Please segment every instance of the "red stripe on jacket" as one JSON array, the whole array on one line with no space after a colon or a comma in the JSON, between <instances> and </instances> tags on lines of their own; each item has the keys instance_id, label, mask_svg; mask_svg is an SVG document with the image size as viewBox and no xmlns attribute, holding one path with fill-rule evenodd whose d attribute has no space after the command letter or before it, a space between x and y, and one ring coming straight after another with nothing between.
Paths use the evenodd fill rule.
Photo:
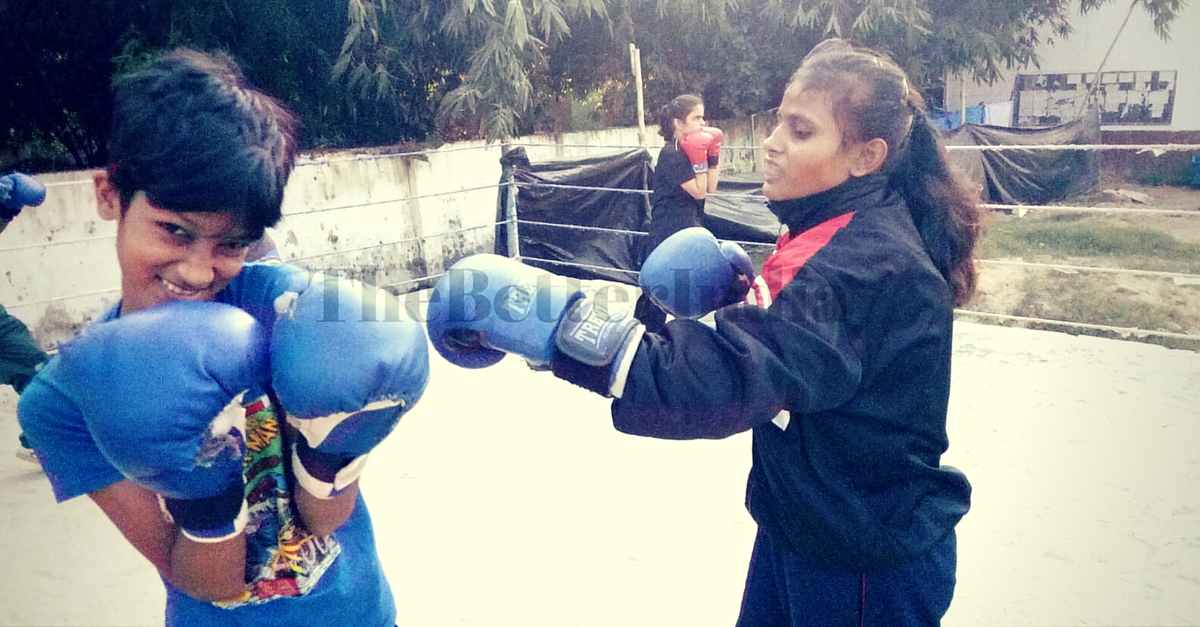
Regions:
<instances>
[{"instance_id":1,"label":"red stripe on jacket","mask_svg":"<svg viewBox=\"0 0 1200 627\"><path fill-rule=\"evenodd\" d=\"M765 262L757 284L746 299L748 303L766 307L777 298L782 289L791 282L807 261L828 243L838 231L846 226L853 217L854 212L849 212L828 220L793 237L788 233L783 234L777 242L776 250ZM769 292L769 300L760 292L763 282Z\"/></svg>"}]
</instances>

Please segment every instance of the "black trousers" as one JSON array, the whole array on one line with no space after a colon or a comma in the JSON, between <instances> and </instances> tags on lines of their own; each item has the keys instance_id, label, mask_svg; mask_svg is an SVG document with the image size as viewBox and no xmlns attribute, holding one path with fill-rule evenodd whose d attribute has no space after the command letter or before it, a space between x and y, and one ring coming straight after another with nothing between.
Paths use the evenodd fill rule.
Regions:
<instances>
[{"instance_id":1,"label":"black trousers","mask_svg":"<svg viewBox=\"0 0 1200 627\"><path fill-rule=\"evenodd\" d=\"M794 553L785 545L772 539L760 529L754 546L737 627L936 627L950 606L956 581L956 538L953 530L926 555L908 564L888 570L864 572L809 563Z\"/></svg>"}]
</instances>

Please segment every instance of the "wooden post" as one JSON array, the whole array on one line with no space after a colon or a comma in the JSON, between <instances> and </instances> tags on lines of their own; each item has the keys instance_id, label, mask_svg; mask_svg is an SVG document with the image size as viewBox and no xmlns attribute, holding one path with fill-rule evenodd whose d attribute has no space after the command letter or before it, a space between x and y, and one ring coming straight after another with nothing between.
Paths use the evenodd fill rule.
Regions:
<instances>
[{"instance_id":1,"label":"wooden post","mask_svg":"<svg viewBox=\"0 0 1200 627\"><path fill-rule=\"evenodd\" d=\"M752 166L752 172L759 172L759 162L757 153L759 141L757 132L756 119L757 113L750 116L750 139Z\"/></svg>"}]
</instances>

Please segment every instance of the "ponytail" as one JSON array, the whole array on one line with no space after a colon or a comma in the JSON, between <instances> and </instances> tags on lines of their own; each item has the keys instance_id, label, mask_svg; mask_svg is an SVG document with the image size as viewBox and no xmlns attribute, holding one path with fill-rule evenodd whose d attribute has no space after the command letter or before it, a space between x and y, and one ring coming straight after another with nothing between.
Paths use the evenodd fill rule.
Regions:
<instances>
[{"instance_id":1,"label":"ponytail","mask_svg":"<svg viewBox=\"0 0 1200 627\"><path fill-rule=\"evenodd\" d=\"M674 130L672 122L673 117L670 111L670 104L665 104L659 108L656 117L659 128L658 132L665 140L670 141L673 137Z\"/></svg>"},{"instance_id":2,"label":"ponytail","mask_svg":"<svg viewBox=\"0 0 1200 627\"><path fill-rule=\"evenodd\" d=\"M951 286L954 305L963 305L972 298L976 290L977 276L973 258L973 252L981 231L981 213L978 198L966 181L951 165L947 152L937 132L923 112L916 112L906 144L897 154L890 173L892 183L904 196L918 231L936 267Z\"/></svg>"}]
</instances>

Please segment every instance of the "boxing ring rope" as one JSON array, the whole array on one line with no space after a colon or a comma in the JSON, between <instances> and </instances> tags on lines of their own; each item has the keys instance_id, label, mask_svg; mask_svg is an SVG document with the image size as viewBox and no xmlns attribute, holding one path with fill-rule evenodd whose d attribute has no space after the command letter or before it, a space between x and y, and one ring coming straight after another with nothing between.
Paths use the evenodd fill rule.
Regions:
<instances>
[{"instance_id":1,"label":"boxing ring rope","mask_svg":"<svg viewBox=\"0 0 1200 627\"><path fill-rule=\"evenodd\" d=\"M346 205L314 209L303 212L303 215L307 215L374 206L378 205L400 203L416 200L437 197L447 196L488 189L495 189L501 187L500 183L468 188L462 188L446 192L436 192L428 194L408 196L383 200L371 201ZM295 214L284 214L285 217Z\"/></svg>"},{"instance_id":2,"label":"boxing ring rope","mask_svg":"<svg viewBox=\"0 0 1200 627\"><path fill-rule=\"evenodd\" d=\"M1084 207L1049 205L1040 206L1033 205L983 204L984 208L1002 210L1020 213L1022 218L1025 212L1039 210L1074 212L1119 213L1171 215L1187 215L1194 212L1184 210L1127 208L1119 207Z\"/></svg>"},{"instance_id":3,"label":"boxing ring rope","mask_svg":"<svg viewBox=\"0 0 1200 627\"><path fill-rule=\"evenodd\" d=\"M985 312L967 309L956 308L955 315L1069 328L1096 330L1117 334L1122 337L1156 337L1200 341L1200 335L1159 331ZM1004 265L1075 272L1110 273L1169 278L1180 284L1200 281L1200 275L1178 272L1159 271L1003 260L979 259L978 264ZM1028 211L1049 211L1186 216L1200 216L1200 211L1142 208L1043 205L1019 205L983 203L983 207L989 210L1008 211L1022 218ZM977 146L946 146L950 150L1011 150L1015 149L1042 150L1135 150L1139 153L1151 152L1157 155L1172 151L1200 151L1200 144L1105 145L1091 144L1067 145ZM515 239L515 233L521 223L539 226L638 235L645 235L645 232L529 221L515 219L515 207L509 207L510 218L504 221L511 229L509 237ZM624 193L649 194L649 190L637 190L541 183L509 182L504 183L512 188L532 188L536 187ZM560 260L537 259L538 262L610 271L615 268L600 267ZM761 195L746 193L710 193L711 197L740 198L762 198ZM743 246L766 247L775 245L771 243L731 240ZM637 271L615 269L635 276ZM524 259L518 252L514 257Z\"/></svg>"},{"instance_id":4,"label":"boxing ring rope","mask_svg":"<svg viewBox=\"0 0 1200 627\"><path fill-rule=\"evenodd\" d=\"M283 259L289 263L299 263L396 246L411 244L422 244L430 240L504 226L508 227L510 242L519 243L519 224L636 236L647 235L644 231L552 223L516 219L516 190L536 188L571 189L649 195L651 190L596 187L549 183L518 182L510 180L495 184L440 192L328 207L306 211L303 215L332 212L446 196L488 189L506 190L508 201L505 219L448 231L405 238L374 245L294 257ZM1148 330L957 309L956 315L1054 326L1099 330L1126 336L1144 337L1151 336L1200 341L1200 335ZM1200 144L1073 144L1067 145L976 146L946 146L949 150L1134 150L1139 153L1150 152L1156 155L1177 151L1200 151ZM983 203L985 209L1012 213L1020 217L1031 211L1054 211L1084 213L1111 213L1184 216L1193 217L1200 216L1200 211L1147 208L1043 205L1019 205ZM977 264L1004 265L1075 272L1112 273L1171 278L1178 284L1200 282L1200 275L1179 272L1157 271L992 259L978 259ZM305 158L297 163L297 168L338 163L425 156L433 153L495 149L494 145L471 146L420 151L365 154L339 158ZM649 147L637 145L626 146L558 144L514 144L528 148L644 149ZM638 271L549 259L536 259L543 263L578 267L592 270L617 271L636 276ZM430 284L444 274L440 272L379 286L396 291L403 286ZM120 292L119 288L20 303L24 306ZM19 250L77 243L85 240L68 240L12 247L3 250ZM755 198L764 200L760 194L717 192L709 195L716 198L744 199ZM745 247L774 247L773 243L732 240ZM726 146L724 150L756 150L757 146ZM80 183L80 181L46 183L47 188ZM513 258L522 259L517 245L512 245ZM95 239L112 239L114 236L103 236Z\"/></svg>"},{"instance_id":5,"label":"boxing ring rope","mask_svg":"<svg viewBox=\"0 0 1200 627\"><path fill-rule=\"evenodd\" d=\"M431 154L443 154L453 152L457 152L494 149L496 146L487 143L464 146L441 147L436 149L394 152L380 152L364 153L350 156L334 157L301 156L296 163L296 168L339 163L371 161L404 157L415 157L422 158Z\"/></svg>"}]
</instances>

